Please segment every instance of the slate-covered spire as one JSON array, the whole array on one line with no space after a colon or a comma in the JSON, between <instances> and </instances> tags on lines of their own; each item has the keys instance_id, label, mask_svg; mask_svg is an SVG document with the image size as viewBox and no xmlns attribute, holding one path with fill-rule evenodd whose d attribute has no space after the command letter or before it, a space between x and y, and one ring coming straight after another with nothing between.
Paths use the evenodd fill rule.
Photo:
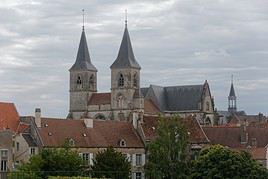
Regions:
<instances>
[{"instance_id":1,"label":"slate-covered spire","mask_svg":"<svg viewBox=\"0 0 268 179\"><path fill-rule=\"evenodd\" d=\"M88 49L86 37L85 33L84 28L83 28L80 41L79 47L75 63L71 68L70 71L83 70L97 71L96 67L91 63L91 61Z\"/></svg>"},{"instance_id":2,"label":"slate-covered spire","mask_svg":"<svg viewBox=\"0 0 268 179\"><path fill-rule=\"evenodd\" d=\"M234 87L232 82L231 85L229 96L231 97L235 97L236 96L235 93Z\"/></svg>"},{"instance_id":3,"label":"slate-covered spire","mask_svg":"<svg viewBox=\"0 0 268 179\"><path fill-rule=\"evenodd\" d=\"M131 43L127 26L127 24L126 23L125 28L123 38L121 42L121 43L118 55L116 59L113 64L112 64L110 68L134 68L139 69L141 68L137 61L136 60L133 51Z\"/></svg>"}]
</instances>

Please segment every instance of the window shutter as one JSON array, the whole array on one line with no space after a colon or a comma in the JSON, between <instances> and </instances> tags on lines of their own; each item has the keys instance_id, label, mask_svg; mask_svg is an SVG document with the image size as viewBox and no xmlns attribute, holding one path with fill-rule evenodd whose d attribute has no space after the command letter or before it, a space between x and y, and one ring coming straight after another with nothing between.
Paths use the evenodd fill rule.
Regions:
<instances>
[{"instance_id":1,"label":"window shutter","mask_svg":"<svg viewBox=\"0 0 268 179\"><path fill-rule=\"evenodd\" d=\"M145 154L142 154L142 160L141 163L143 167L145 164Z\"/></svg>"},{"instance_id":2,"label":"window shutter","mask_svg":"<svg viewBox=\"0 0 268 179\"><path fill-rule=\"evenodd\" d=\"M136 166L136 154L132 154L132 166Z\"/></svg>"},{"instance_id":3,"label":"window shutter","mask_svg":"<svg viewBox=\"0 0 268 179\"><path fill-rule=\"evenodd\" d=\"M90 153L90 160L89 158L90 165L93 165L93 153Z\"/></svg>"},{"instance_id":4,"label":"window shutter","mask_svg":"<svg viewBox=\"0 0 268 179\"><path fill-rule=\"evenodd\" d=\"M134 171L132 174L132 179L136 179L136 173ZM133 155L135 155L134 153Z\"/></svg>"},{"instance_id":5,"label":"window shutter","mask_svg":"<svg viewBox=\"0 0 268 179\"><path fill-rule=\"evenodd\" d=\"M127 154L127 159L130 163L131 161L131 155L129 154Z\"/></svg>"}]
</instances>

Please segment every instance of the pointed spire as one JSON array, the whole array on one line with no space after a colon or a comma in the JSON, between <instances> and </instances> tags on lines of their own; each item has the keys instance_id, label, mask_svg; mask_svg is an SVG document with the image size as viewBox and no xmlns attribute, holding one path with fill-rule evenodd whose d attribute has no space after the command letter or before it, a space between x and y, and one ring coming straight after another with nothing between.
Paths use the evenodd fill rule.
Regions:
<instances>
[{"instance_id":1,"label":"pointed spire","mask_svg":"<svg viewBox=\"0 0 268 179\"><path fill-rule=\"evenodd\" d=\"M229 97L235 97L236 96L235 93L233 82L233 76L232 74L231 81L231 86L230 90Z\"/></svg>"},{"instance_id":2,"label":"pointed spire","mask_svg":"<svg viewBox=\"0 0 268 179\"><path fill-rule=\"evenodd\" d=\"M125 21L125 28L119 51L118 55L116 59L113 64L112 64L110 68L135 68L139 69L141 68L137 61L136 60L134 55L128 30L127 25L127 18Z\"/></svg>"},{"instance_id":3,"label":"pointed spire","mask_svg":"<svg viewBox=\"0 0 268 179\"><path fill-rule=\"evenodd\" d=\"M97 71L97 70L93 64L92 65L88 49L86 37L84 29L82 31L79 47L77 55L75 64L71 67L70 71L75 70L84 70Z\"/></svg>"},{"instance_id":4,"label":"pointed spire","mask_svg":"<svg viewBox=\"0 0 268 179\"><path fill-rule=\"evenodd\" d=\"M82 9L82 15L83 19L82 23L83 21L82 31L84 31L84 17L85 13L84 15L84 9Z\"/></svg>"}]
</instances>

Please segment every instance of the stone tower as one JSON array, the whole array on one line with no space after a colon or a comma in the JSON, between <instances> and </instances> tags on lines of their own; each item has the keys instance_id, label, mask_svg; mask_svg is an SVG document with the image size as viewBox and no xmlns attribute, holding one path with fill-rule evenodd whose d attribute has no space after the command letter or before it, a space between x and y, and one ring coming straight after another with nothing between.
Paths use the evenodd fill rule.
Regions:
<instances>
[{"instance_id":1,"label":"stone tower","mask_svg":"<svg viewBox=\"0 0 268 179\"><path fill-rule=\"evenodd\" d=\"M74 64L69 70L70 74L70 102L69 113L68 118L77 119L87 116L87 112L88 102L92 94L92 93L97 92L97 70L95 66L91 63L91 61L88 49L84 27L83 28L78 51L75 63Z\"/></svg>"},{"instance_id":2,"label":"stone tower","mask_svg":"<svg viewBox=\"0 0 268 179\"><path fill-rule=\"evenodd\" d=\"M230 91L228 98L228 111L232 113L237 111L237 109L236 105L237 101L236 101L237 99L235 93L233 82L233 79L232 79Z\"/></svg>"},{"instance_id":3,"label":"stone tower","mask_svg":"<svg viewBox=\"0 0 268 179\"><path fill-rule=\"evenodd\" d=\"M144 103L143 99L140 95L140 71L141 67L136 60L134 55L131 43L127 26L126 22L122 41L120 47L118 55L116 59L110 68L111 70L111 107L113 114L116 119L123 120L130 120L134 112L140 111L144 108Z\"/></svg>"}]
</instances>

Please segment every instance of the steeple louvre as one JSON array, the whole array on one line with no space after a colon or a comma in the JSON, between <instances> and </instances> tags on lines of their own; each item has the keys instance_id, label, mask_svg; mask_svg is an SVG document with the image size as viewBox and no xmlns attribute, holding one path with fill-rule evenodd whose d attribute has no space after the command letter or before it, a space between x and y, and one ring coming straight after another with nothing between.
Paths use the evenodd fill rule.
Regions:
<instances>
[{"instance_id":1,"label":"steeple louvre","mask_svg":"<svg viewBox=\"0 0 268 179\"><path fill-rule=\"evenodd\" d=\"M121 43L118 55L116 59L113 64L112 64L110 68L112 69L124 68L134 68L139 69L141 68L137 61L136 60L134 55L128 30L127 26L125 26L124 34Z\"/></svg>"},{"instance_id":2,"label":"steeple louvre","mask_svg":"<svg viewBox=\"0 0 268 179\"><path fill-rule=\"evenodd\" d=\"M87 70L94 71L96 72L97 70L95 66L91 63L91 61L88 49L86 37L84 29L82 31L79 47L75 63L70 69L70 71Z\"/></svg>"}]
</instances>

